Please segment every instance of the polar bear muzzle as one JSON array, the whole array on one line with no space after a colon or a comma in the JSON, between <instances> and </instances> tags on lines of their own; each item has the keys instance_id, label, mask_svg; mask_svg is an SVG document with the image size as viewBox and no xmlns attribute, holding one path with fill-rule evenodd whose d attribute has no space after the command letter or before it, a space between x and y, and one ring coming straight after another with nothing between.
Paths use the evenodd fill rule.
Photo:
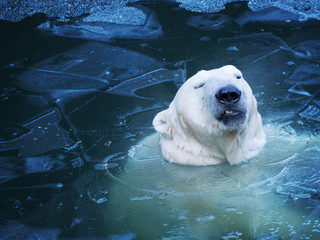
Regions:
<instances>
[{"instance_id":1,"label":"polar bear muzzle","mask_svg":"<svg viewBox=\"0 0 320 240\"><path fill-rule=\"evenodd\" d=\"M217 112L216 117L218 121L222 121L229 129L231 131L237 130L241 128L245 124L247 111L246 102L242 93L236 86L230 84L220 88L215 95L217 107L216 108Z\"/></svg>"}]
</instances>

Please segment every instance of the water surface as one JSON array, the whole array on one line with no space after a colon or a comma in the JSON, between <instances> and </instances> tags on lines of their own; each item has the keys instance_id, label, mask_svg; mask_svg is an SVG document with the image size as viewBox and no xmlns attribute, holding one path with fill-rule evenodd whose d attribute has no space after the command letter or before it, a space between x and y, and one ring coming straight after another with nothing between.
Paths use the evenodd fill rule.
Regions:
<instances>
[{"instance_id":1,"label":"water surface","mask_svg":"<svg viewBox=\"0 0 320 240\"><path fill-rule=\"evenodd\" d=\"M100 36L93 38L70 31L68 37L56 36L54 32L38 31L35 27L46 21L37 16L18 23L1 22L3 53L1 57L1 72L3 76L1 83L0 180L1 203L0 236L4 239L251 239L319 239L320 229L319 186L320 178L319 156L320 84L320 57L319 21L269 21L265 15L256 16L254 22L239 16L249 11L244 3L231 5L219 14L192 13L171 4L145 5L155 11L156 38L130 37L119 39L112 35L105 42ZM206 167L179 166L165 162L161 157L152 125L153 116L168 106L180 85L199 70L216 68L226 64L233 64L239 68L255 94L269 142L260 155L238 166L221 165Z\"/></svg>"}]
</instances>

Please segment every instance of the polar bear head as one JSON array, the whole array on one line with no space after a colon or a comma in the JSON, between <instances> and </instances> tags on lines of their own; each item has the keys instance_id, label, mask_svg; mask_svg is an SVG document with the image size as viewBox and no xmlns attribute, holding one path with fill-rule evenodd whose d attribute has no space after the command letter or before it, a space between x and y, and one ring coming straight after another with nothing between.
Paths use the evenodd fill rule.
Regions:
<instances>
[{"instance_id":1,"label":"polar bear head","mask_svg":"<svg viewBox=\"0 0 320 240\"><path fill-rule=\"evenodd\" d=\"M185 82L178 91L169 108L157 114L153 121L154 129L160 133L160 143L162 155L167 161L176 163L201 166L217 164L227 161L232 165L237 164L256 155L262 148L266 142L265 135L263 131L261 117L257 110L257 102L248 83L244 80L241 72L234 66L230 65L208 71L201 71L196 74Z\"/></svg>"}]
</instances>

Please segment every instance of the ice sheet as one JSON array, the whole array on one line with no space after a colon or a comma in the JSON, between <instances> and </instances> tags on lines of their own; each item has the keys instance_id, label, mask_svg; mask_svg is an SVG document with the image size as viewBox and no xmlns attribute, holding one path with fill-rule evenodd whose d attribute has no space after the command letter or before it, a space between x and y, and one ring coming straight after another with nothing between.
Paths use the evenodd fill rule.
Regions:
<instances>
[{"instance_id":1,"label":"ice sheet","mask_svg":"<svg viewBox=\"0 0 320 240\"><path fill-rule=\"evenodd\" d=\"M0 90L1 115L0 188L1 233L14 239L20 236L59 239L133 238L160 239L170 238L185 239L231 238L254 239L306 239L319 238L319 178L319 120L320 110L318 25L312 20L302 22L300 17L272 8L253 13L242 2L229 5L219 14L195 13L179 8L177 3L159 2L143 2L158 14L164 34L161 39L115 41L111 44L58 37L29 30L38 17L16 24L1 23L9 40L5 37L6 68L0 68L5 74ZM145 142L154 132L152 121L155 115L169 105L181 83L200 69L210 69L232 63L239 68L253 89L268 137L268 144L261 155L239 166L220 165L212 167L196 168L169 164L162 159L156 139L150 144ZM141 7L137 10L121 6L112 10L115 16L108 15L105 20L131 24L132 29L141 29L141 24L149 15ZM95 23L103 17L104 9L93 8L89 15L71 19L60 17L60 26L80 22L97 29L101 25ZM239 27L240 13L249 14L254 23L245 18ZM148 155L139 155L143 149L147 149ZM198 2L198 7L209 2ZM7 62L7 57L18 61ZM306 15L314 9L305 9ZM214 1L212 7L221 2ZM25 31L20 29L29 26Z\"/></svg>"},{"instance_id":2,"label":"ice sheet","mask_svg":"<svg viewBox=\"0 0 320 240\"><path fill-rule=\"evenodd\" d=\"M151 72L144 74L141 76L124 81L117 85L107 90L107 92L114 94L126 96L140 97L135 93L135 92L139 90L139 89L146 88L150 86L170 81L174 82L178 85L181 84L185 81L184 76L184 71L182 70L177 70L177 71L162 69L158 69ZM139 96L142 98L143 98L143 96Z\"/></svg>"},{"instance_id":3,"label":"ice sheet","mask_svg":"<svg viewBox=\"0 0 320 240\"><path fill-rule=\"evenodd\" d=\"M71 22L63 24L60 22L49 21L42 24L38 27L39 30L50 32L55 35L67 37L86 39L107 42L112 42L112 39L157 39L163 35L162 28L158 20L155 12L146 9L144 14L140 9L123 7L125 9L118 12L114 15L107 10L102 12L100 11L75 22ZM134 13L138 12L138 14L128 14L129 9L135 9ZM145 21L139 17L138 18L134 15L142 15L145 19ZM128 16L132 15L132 19ZM123 19L119 20L115 21L115 19Z\"/></svg>"},{"instance_id":4,"label":"ice sheet","mask_svg":"<svg viewBox=\"0 0 320 240\"><path fill-rule=\"evenodd\" d=\"M320 40L308 40L310 41L305 41L298 44L294 46L294 48L297 57L306 58L309 60L310 60L318 62L320 61Z\"/></svg>"},{"instance_id":5,"label":"ice sheet","mask_svg":"<svg viewBox=\"0 0 320 240\"><path fill-rule=\"evenodd\" d=\"M34 65L30 68L15 76L17 85L26 90L35 92L48 93L51 97L57 101L70 101L70 99L84 95L97 90L104 90L122 81L136 77L161 67L163 63L145 55L118 47L109 46L101 43L91 42L78 47L56 55ZM126 60L131 58L131 62Z\"/></svg>"},{"instance_id":6,"label":"ice sheet","mask_svg":"<svg viewBox=\"0 0 320 240\"><path fill-rule=\"evenodd\" d=\"M81 4L76 4L70 0L60 0L54 4L46 1L36 1L24 0L17 3L4 0L0 6L0 19L12 21L19 21L28 16L38 13L42 13L46 14L50 17L60 18L62 20L68 21L68 18L73 17L80 16L87 13L96 13L104 10L104 11L116 13L120 19L121 15L125 19L124 23L133 22L132 18L138 21L142 17L134 11L132 12L125 7L126 3L131 2L137 2L134 0L115 0L108 2L101 2L97 0L93 1L82 1ZM257 11L271 7L276 7L285 11L300 15L302 21L309 18L320 18L319 14L320 8L318 0L310 0L306 2L302 1L286 0L277 1L261 0L249 0L248 5L252 11ZM225 4L235 2L234 0L221 0L217 1L207 0L202 1L186 0L177 0L181 7L182 7L193 12L202 12L204 13L221 11L225 8ZM110 16L106 21L114 21L114 17ZM105 19L108 14L101 16L101 19ZM119 5L121 10L117 12Z\"/></svg>"},{"instance_id":7,"label":"ice sheet","mask_svg":"<svg viewBox=\"0 0 320 240\"><path fill-rule=\"evenodd\" d=\"M35 118L44 114L52 108L44 97L35 95L30 95L18 93L17 89L13 89L6 92L2 92L3 97L0 99L1 117L1 125L2 129L0 131L1 140L8 140L17 138L26 133L30 130L22 126L23 123L28 122ZM14 104L16 107L12 107Z\"/></svg>"},{"instance_id":8,"label":"ice sheet","mask_svg":"<svg viewBox=\"0 0 320 240\"><path fill-rule=\"evenodd\" d=\"M241 14L237 17L236 21L240 26L244 26L245 24L252 23L260 23L272 25L276 25L285 27L296 26L301 23L302 16L300 15L296 12L291 12L287 10L289 9L283 9L275 7L271 7L263 8L256 11L251 12L246 12ZM306 21L308 20L306 20L302 23L307 24L312 20Z\"/></svg>"},{"instance_id":9,"label":"ice sheet","mask_svg":"<svg viewBox=\"0 0 320 240\"><path fill-rule=\"evenodd\" d=\"M21 224L16 222L12 222L4 226L0 226L0 238L4 240L11 240L28 239L32 240L41 239L46 239L50 240L57 239L60 233L61 233L61 229L45 229L29 227L23 224Z\"/></svg>"},{"instance_id":10,"label":"ice sheet","mask_svg":"<svg viewBox=\"0 0 320 240\"><path fill-rule=\"evenodd\" d=\"M318 0L313 0L305 2L290 0L273 1L265 0L249 0L248 3L249 8L254 11L257 11L271 7L276 7L285 11L300 15L301 16L300 20L302 21L311 18L315 18L320 19L320 6ZM177 2L180 2L182 7L194 12L217 12L225 8L225 4L230 3L235 1L232 0L222 0L218 1L206 0L200 2L192 0L177 0Z\"/></svg>"},{"instance_id":11,"label":"ice sheet","mask_svg":"<svg viewBox=\"0 0 320 240\"><path fill-rule=\"evenodd\" d=\"M293 85L295 84L306 85L316 85L320 84L320 69L318 64L303 62L303 63L297 66L295 70L290 77L285 80L287 82Z\"/></svg>"},{"instance_id":12,"label":"ice sheet","mask_svg":"<svg viewBox=\"0 0 320 240\"><path fill-rule=\"evenodd\" d=\"M301 112L299 114L300 116L310 119L315 120L320 122L320 111L319 107L312 105L308 105L306 109L305 109Z\"/></svg>"},{"instance_id":13,"label":"ice sheet","mask_svg":"<svg viewBox=\"0 0 320 240\"><path fill-rule=\"evenodd\" d=\"M96 169L107 168L113 165L106 165L104 162L110 151L116 149L123 153L124 146L128 147L136 139L138 139L147 132L152 132L151 122L150 118L160 109L162 109L165 103L160 103L157 101L156 94L154 96L144 95L147 97L128 97L129 91L127 96L111 94L103 94L89 101L84 102L84 104L68 114L66 116L74 129L79 129L76 133L81 142L86 161L94 162ZM157 88L166 83L159 84L150 86L152 93L152 88L159 91L158 93L162 98L168 94L165 88ZM121 153L120 159L124 157ZM169 99L171 96L167 96Z\"/></svg>"},{"instance_id":14,"label":"ice sheet","mask_svg":"<svg viewBox=\"0 0 320 240\"><path fill-rule=\"evenodd\" d=\"M188 25L195 28L208 31L217 30L227 27L227 28L231 28L235 23L233 19L227 15L219 14L211 15L213 14L203 14L201 15L193 16L188 19L187 22Z\"/></svg>"},{"instance_id":15,"label":"ice sheet","mask_svg":"<svg viewBox=\"0 0 320 240\"><path fill-rule=\"evenodd\" d=\"M48 113L22 125L25 128L29 130L27 133L22 135L15 139L7 141L0 141L0 152L5 151L16 149L19 150L20 156L39 155L47 152L52 150L63 149L66 145L70 145L74 142L69 138L69 133L60 126L58 125L61 120L61 116L58 110L54 109Z\"/></svg>"},{"instance_id":16,"label":"ice sheet","mask_svg":"<svg viewBox=\"0 0 320 240\"><path fill-rule=\"evenodd\" d=\"M128 10L126 10L126 3L134 1L120 0L115 0L103 2L96 0L95 1L85 0L80 3L75 2L71 0L61 0L53 2L43 1L22 0L18 4L14 2L8 1L1 1L0 6L1 9L0 14L1 12L0 18L5 20L12 21L19 21L28 16L38 13L44 13L50 17L63 19L67 22L69 18L80 16L87 13L93 13L104 10L105 11L111 11L116 12L120 15L124 14L123 17L129 21L133 21L133 17L138 17L135 12L132 14L128 14ZM114 17L110 15L109 21L113 21ZM119 11L120 8L124 11Z\"/></svg>"}]
</instances>

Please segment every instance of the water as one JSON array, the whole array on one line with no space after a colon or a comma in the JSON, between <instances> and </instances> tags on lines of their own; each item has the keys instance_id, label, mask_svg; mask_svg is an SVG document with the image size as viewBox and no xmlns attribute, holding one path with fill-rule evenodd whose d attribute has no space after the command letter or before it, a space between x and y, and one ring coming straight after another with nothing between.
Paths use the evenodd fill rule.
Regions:
<instances>
[{"instance_id":1,"label":"water","mask_svg":"<svg viewBox=\"0 0 320 240\"><path fill-rule=\"evenodd\" d=\"M129 150L129 160L120 176L108 171L108 175L113 178L114 184L110 190L114 197L110 201L107 209L112 213L113 219L121 218L121 222L134 232L139 232L139 237L156 239L162 236L192 239L206 239L223 236L230 230L241 232L243 239L257 239L262 234L267 233L287 239L300 237L307 232L311 233L314 229L302 227L308 221L315 223L318 219L319 210L317 201L312 203L307 201L317 197L319 189L315 179L319 177L318 157L319 153L319 139L313 139L307 134L299 135L291 132L290 122L285 125L267 125L265 129L268 136L268 143L263 152L257 157L246 163L239 166L231 167L227 164L208 167L195 167L174 165L163 161L160 155L160 150L157 144L158 136L153 134L139 142L134 148ZM118 221L111 229L115 232L118 226ZM154 231L154 226L158 226L160 233ZM140 233L141 225L145 227ZM138 215L140 220L134 220ZM188 232L187 236L181 235Z\"/></svg>"},{"instance_id":2,"label":"water","mask_svg":"<svg viewBox=\"0 0 320 240\"><path fill-rule=\"evenodd\" d=\"M1 82L0 179L0 238L5 239L256 239L319 239L320 235L319 185L320 181L319 148L320 79L319 75L319 22L278 21L260 20L252 22L242 16L253 14L244 5L231 5L218 15L193 13L177 8L174 3L161 4L144 6L154 10L162 30L162 37L153 38L115 39L111 34L106 42L89 40L86 36L60 37L34 29L44 21L40 15L19 23L1 22L3 51L1 59L1 71L3 78ZM160 111L166 108L183 82L199 70L219 67L226 64L232 64L238 67L253 90L261 113L268 142L260 155L238 166L221 165L206 167L194 167L169 164L162 159L151 119Z\"/></svg>"}]
</instances>

